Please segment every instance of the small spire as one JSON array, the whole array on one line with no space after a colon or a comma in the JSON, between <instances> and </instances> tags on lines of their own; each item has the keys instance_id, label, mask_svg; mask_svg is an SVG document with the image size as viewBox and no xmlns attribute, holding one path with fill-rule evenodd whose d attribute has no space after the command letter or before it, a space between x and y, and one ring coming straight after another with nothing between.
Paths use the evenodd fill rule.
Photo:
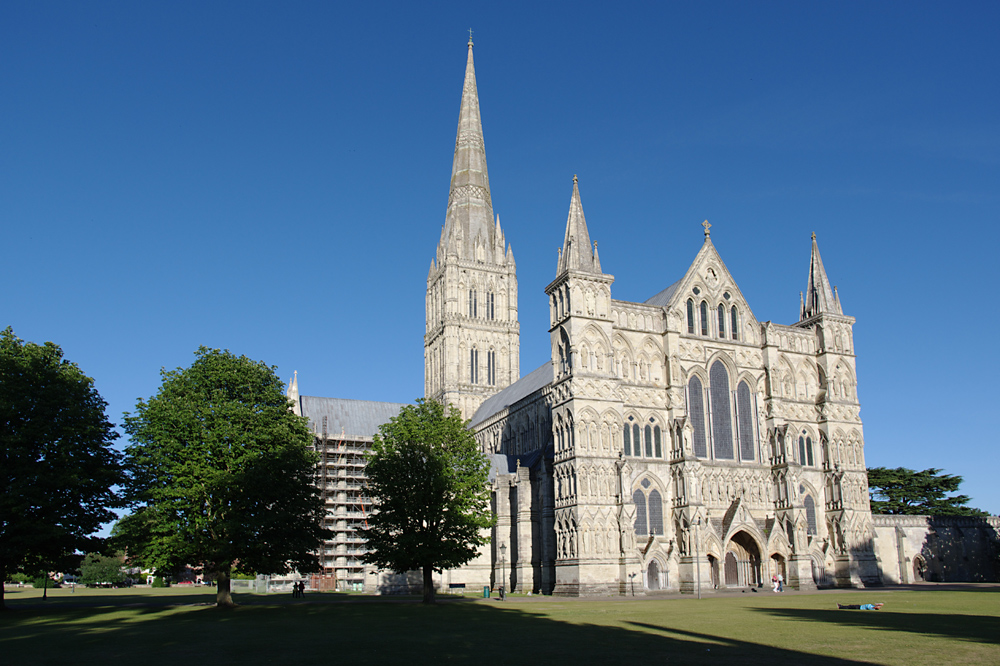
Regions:
<instances>
[{"instance_id":1,"label":"small spire","mask_svg":"<svg viewBox=\"0 0 1000 666\"><path fill-rule=\"evenodd\" d=\"M710 229L712 225L706 219L701 225L704 229L704 235L706 239L710 239Z\"/></svg>"},{"instance_id":2,"label":"small spire","mask_svg":"<svg viewBox=\"0 0 1000 666\"><path fill-rule=\"evenodd\" d=\"M596 258L596 252L591 249L591 241L582 206L577 175L573 176L573 188L567 222L564 244L560 254L560 260L557 266L557 275L569 270L577 270L600 273L600 265Z\"/></svg>"},{"instance_id":3,"label":"small spire","mask_svg":"<svg viewBox=\"0 0 1000 666\"><path fill-rule=\"evenodd\" d=\"M839 302L839 296L835 296L834 291L827 276L819 251L815 233L812 233L812 242L809 277L802 313L802 318L804 319L824 313L842 314Z\"/></svg>"},{"instance_id":4,"label":"small spire","mask_svg":"<svg viewBox=\"0 0 1000 666\"><path fill-rule=\"evenodd\" d=\"M471 27L468 29L469 35L469 39L468 44L471 48L473 45L473 38L472 40L473 31Z\"/></svg>"}]
</instances>

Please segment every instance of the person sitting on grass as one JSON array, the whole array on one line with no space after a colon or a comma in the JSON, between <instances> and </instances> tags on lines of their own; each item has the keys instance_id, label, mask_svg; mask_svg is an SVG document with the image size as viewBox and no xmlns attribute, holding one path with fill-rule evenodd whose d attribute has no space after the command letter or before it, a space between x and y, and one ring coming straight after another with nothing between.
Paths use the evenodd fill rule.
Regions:
<instances>
[{"instance_id":1,"label":"person sitting on grass","mask_svg":"<svg viewBox=\"0 0 1000 666\"><path fill-rule=\"evenodd\" d=\"M842 604L838 603L838 609L847 609L870 610L880 610L884 604L883 603L867 604Z\"/></svg>"}]
</instances>

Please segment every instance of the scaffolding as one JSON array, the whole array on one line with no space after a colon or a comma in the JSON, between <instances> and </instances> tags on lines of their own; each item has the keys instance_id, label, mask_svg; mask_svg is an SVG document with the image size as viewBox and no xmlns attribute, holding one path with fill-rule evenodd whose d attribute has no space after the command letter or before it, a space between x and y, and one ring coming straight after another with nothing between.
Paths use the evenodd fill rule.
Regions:
<instances>
[{"instance_id":1,"label":"scaffolding","mask_svg":"<svg viewBox=\"0 0 1000 666\"><path fill-rule=\"evenodd\" d=\"M364 477L365 455L372 445L372 437L349 436L342 432L340 436L330 437L327 432L327 417L322 418L322 431L316 436L315 445L319 457L317 481L325 506L324 526L333 531L333 539L323 542L318 552L323 575L314 583L321 589L362 591L367 569L360 557L366 552L365 540L357 529L367 524L367 511L371 504Z\"/></svg>"}]
</instances>

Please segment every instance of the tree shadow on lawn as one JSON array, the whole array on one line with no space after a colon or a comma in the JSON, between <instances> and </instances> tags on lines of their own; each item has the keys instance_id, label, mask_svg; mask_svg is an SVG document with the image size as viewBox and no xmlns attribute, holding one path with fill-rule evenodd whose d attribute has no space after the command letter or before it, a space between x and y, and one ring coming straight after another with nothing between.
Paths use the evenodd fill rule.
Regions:
<instances>
[{"instance_id":1,"label":"tree shadow on lawn","mask_svg":"<svg viewBox=\"0 0 1000 666\"><path fill-rule=\"evenodd\" d=\"M807 620L816 622L897 632L908 632L932 636L938 636L991 644L1000 644L1000 617L989 616L940 613L868 611L845 609L830 610L790 608L752 608L757 612L788 619Z\"/></svg>"},{"instance_id":2,"label":"tree shadow on lawn","mask_svg":"<svg viewBox=\"0 0 1000 666\"><path fill-rule=\"evenodd\" d=\"M443 661L510 664L579 661L583 663L667 662L689 664L816 664L820 666L846 666L860 662L633 622L635 628L566 622L535 614L526 609L483 602L460 602L428 607L417 604L372 603L350 604L254 605L227 611L205 608L168 609L149 606L130 608L104 606L92 608L28 609L0 616L0 652L8 663L103 663L133 660L147 666L184 660L249 664L307 660L359 659L367 663L439 664Z\"/></svg>"}]
</instances>

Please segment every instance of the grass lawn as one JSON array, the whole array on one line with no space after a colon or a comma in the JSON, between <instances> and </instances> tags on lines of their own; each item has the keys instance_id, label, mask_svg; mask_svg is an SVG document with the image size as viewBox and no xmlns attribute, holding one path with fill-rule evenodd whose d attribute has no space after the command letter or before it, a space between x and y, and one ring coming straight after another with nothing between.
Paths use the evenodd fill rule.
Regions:
<instances>
[{"instance_id":1,"label":"grass lawn","mask_svg":"<svg viewBox=\"0 0 1000 666\"><path fill-rule=\"evenodd\" d=\"M775 664L1000 664L1000 586L980 586L958 591L936 589L775 594L767 592L698 599L619 598L591 600L510 597L508 601L461 599L426 607L408 600L328 593L307 595L304 601L290 599L290 595L235 595L240 608L230 611L215 610L213 589L111 590L49 590L50 599L42 603L39 590L7 590L8 612L0 614L0 664L128 663L143 666L204 662L254 664L315 659L327 664L353 658L367 663L418 663L460 662L538 664L582 663ZM883 611L837 610L836 603L886 602Z\"/></svg>"}]
</instances>

